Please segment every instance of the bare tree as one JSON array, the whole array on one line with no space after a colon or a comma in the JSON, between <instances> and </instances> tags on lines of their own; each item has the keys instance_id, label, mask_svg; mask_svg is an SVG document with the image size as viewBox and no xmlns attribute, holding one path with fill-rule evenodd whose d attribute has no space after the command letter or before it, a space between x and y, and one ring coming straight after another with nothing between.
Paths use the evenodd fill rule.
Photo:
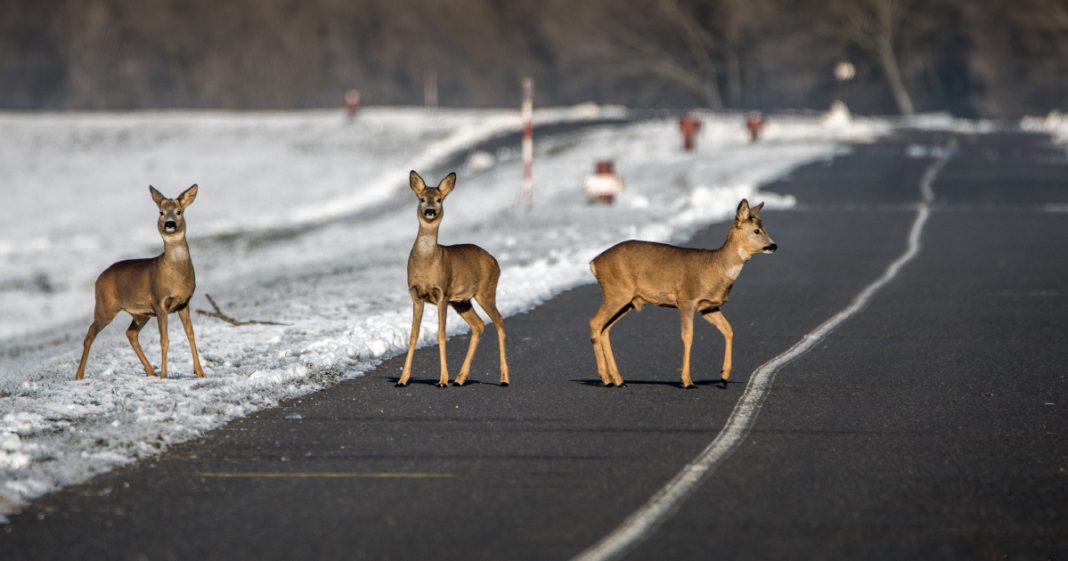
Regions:
<instances>
[{"instance_id":1,"label":"bare tree","mask_svg":"<svg viewBox=\"0 0 1068 561\"><path fill-rule=\"evenodd\" d=\"M911 115L915 113L913 101L904 81L896 50L899 30L906 18L915 17L919 13L906 9L903 0L857 0L848 2L836 2L829 5L830 18L825 26L824 32L833 36L841 36L848 42L858 47L872 56L878 64L886 80L899 112L904 115Z\"/></svg>"}]
</instances>

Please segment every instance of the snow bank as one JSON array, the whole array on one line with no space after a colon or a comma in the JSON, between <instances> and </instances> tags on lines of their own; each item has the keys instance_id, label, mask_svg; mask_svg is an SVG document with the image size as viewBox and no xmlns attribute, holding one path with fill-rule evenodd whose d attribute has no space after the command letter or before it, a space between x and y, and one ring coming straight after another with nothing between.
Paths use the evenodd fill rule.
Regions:
<instances>
[{"instance_id":1,"label":"snow bank","mask_svg":"<svg viewBox=\"0 0 1068 561\"><path fill-rule=\"evenodd\" d=\"M10 512L29 499L165 449L236 418L360 374L406 349L411 307L405 287L405 261L416 230L414 199L405 187L408 169L423 170L492 136L519 127L515 113L499 111L441 111L431 114L411 108L363 111L354 127L345 127L341 115L322 112L266 114L198 113L0 116L0 178L10 192L0 224L0 444L0 511ZM770 207L791 205L792 198L757 192L757 187L805 163L834 156L846 141L869 141L887 130L885 124L855 119L826 123L817 118L771 117L761 143L750 144L740 118L705 114L697 152L682 153L674 120L649 121L536 138L534 211L517 210L521 170L515 148L500 149L462 172L455 191L446 202L441 243L475 242L495 254L503 267L497 302L506 316L528 310L565 289L591 281L586 262L610 244L629 238L680 242L701 226L728 218L741 197L766 201ZM202 294L211 293L233 317L278 321L286 325L235 328L197 314L194 321L207 379L192 378L188 348L180 331L171 330L171 380L147 379L125 340L123 315L96 340L84 381L71 381L92 309L92 280L99 271L116 259L154 254L160 247L146 185L151 182L168 194L197 181L201 195L187 213L191 249L199 278L193 308L207 308ZM615 207L587 206L581 183L599 159L613 159L627 186ZM596 107L543 112L539 119L575 120L598 116ZM158 334L152 321L140 337L149 359L158 364ZM428 308L420 344L433 343L437 319ZM417 364L415 376L437 376L430 366ZM455 316L449 323L452 334L465 329ZM513 378L520 392L524 373Z\"/></svg>"},{"instance_id":2,"label":"snow bank","mask_svg":"<svg viewBox=\"0 0 1068 561\"><path fill-rule=\"evenodd\" d=\"M1039 132L1045 132L1051 134L1058 143L1068 144L1068 113L1053 111L1044 117L1026 117L1021 120L1021 127L1024 129Z\"/></svg>"}]
</instances>

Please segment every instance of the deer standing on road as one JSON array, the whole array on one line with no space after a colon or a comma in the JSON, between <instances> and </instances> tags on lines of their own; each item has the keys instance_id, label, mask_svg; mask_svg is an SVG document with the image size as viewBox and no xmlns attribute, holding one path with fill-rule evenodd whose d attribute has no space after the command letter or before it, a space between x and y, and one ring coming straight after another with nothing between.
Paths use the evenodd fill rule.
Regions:
<instances>
[{"instance_id":1,"label":"deer standing on road","mask_svg":"<svg viewBox=\"0 0 1068 561\"><path fill-rule=\"evenodd\" d=\"M437 306L438 318L438 341L440 356L440 373L438 387L447 387L449 379L446 361L446 325L447 309L450 304L471 327L471 337L466 356L454 384L463 385L467 379L474 354L486 326L471 304L473 298L486 312L497 329L500 360L500 384L506 387L510 382L505 350L506 339L502 317L495 304L496 292L500 269L496 259L482 248L471 244L444 246L438 244L438 230L443 217L443 200L455 187L456 175L452 172L442 180L437 187L428 188L423 179L414 171L410 171L410 187L419 200L418 208L419 232L409 257L407 268L408 286L413 305L413 319L410 339L402 375L396 384L399 388L407 385L410 377L414 351L419 334L424 304L429 303Z\"/></svg>"},{"instance_id":2,"label":"deer standing on road","mask_svg":"<svg viewBox=\"0 0 1068 561\"><path fill-rule=\"evenodd\" d=\"M119 311L127 311L134 319L125 333L149 377L157 375L138 342L138 334L152 315L158 319L162 354L160 370L160 378L167 378L167 356L169 343L167 329L167 315L176 311L181 319L192 353L194 371L198 377L204 377L197 351L188 306L195 289L195 277L186 239L186 226L183 212L195 199L198 187L194 184L174 199L168 199L153 187L148 188L159 209L157 228L164 241L164 253L154 258L127 260L115 263L102 272L96 281L94 321L89 328L83 346L83 352L75 380L82 380L91 345L97 334L111 322Z\"/></svg>"},{"instance_id":3,"label":"deer standing on road","mask_svg":"<svg viewBox=\"0 0 1068 561\"><path fill-rule=\"evenodd\" d=\"M683 248L665 244L631 240L620 243L605 251L592 260L590 267L603 292L603 303L589 321L592 344L601 381L605 385L622 386L623 382L611 348L610 333L612 326L632 309L640 309L644 303L677 308L680 314L683 355L681 376L683 388L695 388L690 373L690 359L693 331L693 318L695 311L721 332L725 340L725 351L719 386L725 388L732 369L732 328L720 310L746 262L757 253L773 253L778 247L764 230L759 215L764 203L751 208L744 198L737 207L736 216L722 247L715 250Z\"/></svg>"}]
</instances>

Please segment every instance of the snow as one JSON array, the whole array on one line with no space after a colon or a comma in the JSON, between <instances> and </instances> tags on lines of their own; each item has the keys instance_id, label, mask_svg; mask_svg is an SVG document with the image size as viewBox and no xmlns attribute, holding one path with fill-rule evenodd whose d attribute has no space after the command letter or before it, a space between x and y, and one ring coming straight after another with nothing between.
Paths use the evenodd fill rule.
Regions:
<instances>
[{"instance_id":1,"label":"snow","mask_svg":"<svg viewBox=\"0 0 1068 561\"><path fill-rule=\"evenodd\" d=\"M1040 132L1045 132L1052 135L1055 141L1062 144L1068 144L1068 113L1053 111L1044 117L1025 117L1021 122L1022 129Z\"/></svg>"},{"instance_id":2,"label":"snow","mask_svg":"<svg viewBox=\"0 0 1068 561\"><path fill-rule=\"evenodd\" d=\"M349 127L340 113L321 111L274 113L165 112L122 114L0 114L0 177L6 194L0 217L0 513L10 513L37 496L159 452L239 417L361 374L405 350L411 320L404 265L416 231L415 200L406 187L409 168L434 183L447 172L446 161L465 161L455 190L446 201L440 243L478 242L503 265L497 303L506 317L526 311L567 288L592 281L586 263L601 250L628 237L679 242L705 225L728 218L741 197L767 202L769 208L790 206L793 198L756 190L800 165L833 157L846 149L842 143L869 141L888 131L886 123L861 119L771 116L760 143L750 144L740 116L705 113L696 152L683 153L674 119L644 120L621 126L598 126L550 137L536 137L534 210L518 208L521 169L517 147L477 154L480 142L520 128L517 112L498 110L440 110L369 108ZM188 346L176 321L171 320L170 380L147 378L124 337L124 313L95 340L84 381L72 381L93 306L92 286L97 274L115 260L155 255L161 249L148 183L172 197L193 182L200 184L198 199L186 212L189 242L199 284L192 308L209 309L203 294L211 294L230 316L285 324L235 327L202 315L193 316L206 379L193 378ZM614 206L588 205L581 185L597 160L613 159L626 187ZM536 124L623 116L622 110L587 106L536 112ZM150 322L139 338L150 360L158 366L160 352L155 322ZM425 313L420 345L434 343L437 318L432 306ZM449 322L450 334L467 330L455 315ZM520 391L526 373L515 372L512 383ZM427 365L417 365L415 376L427 376Z\"/></svg>"}]
</instances>

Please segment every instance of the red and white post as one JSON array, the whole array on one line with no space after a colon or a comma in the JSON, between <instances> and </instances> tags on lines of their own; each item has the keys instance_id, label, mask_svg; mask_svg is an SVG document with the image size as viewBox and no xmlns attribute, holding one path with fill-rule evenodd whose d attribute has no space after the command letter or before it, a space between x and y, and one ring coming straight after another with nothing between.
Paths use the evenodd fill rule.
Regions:
<instances>
[{"instance_id":1,"label":"red and white post","mask_svg":"<svg viewBox=\"0 0 1068 561\"><path fill-rule=\"evenodd\" d=\"M526 209L530 210L533 205L532 163L533 151L533 127L532 123L533 103L533 80L525 77L522 81L523 97L521 109L522 123L522 156L523 166L522 195Z\"/></svg>"}]
</instances>

